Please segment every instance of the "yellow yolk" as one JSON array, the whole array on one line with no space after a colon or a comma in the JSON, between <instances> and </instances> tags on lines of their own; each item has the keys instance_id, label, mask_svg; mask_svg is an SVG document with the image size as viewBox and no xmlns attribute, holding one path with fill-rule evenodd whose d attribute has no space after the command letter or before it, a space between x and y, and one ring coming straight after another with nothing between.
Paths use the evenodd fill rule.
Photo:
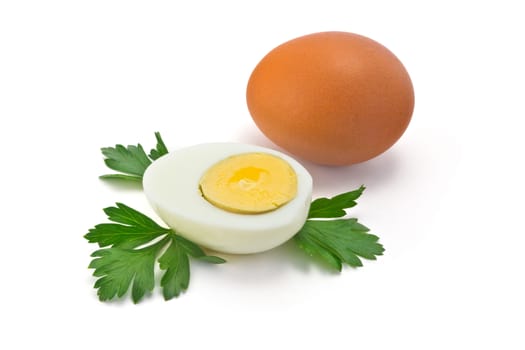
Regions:
<instances>
[{"instance_id":1,"label":"yellow yolk","mask_svg":"<svg viewBox=\"0 0 525 350\"><path fill-rule=\"evenodd\" d=\"M289 164L279 157L263 153L247 153L230 157L219 162L212 166L202 177L199 184L203 197L212 204L220 208L231 212L247 214L254 214L267 212L275 209L285 204L294 198L297 193L297 177L295 172Z\"/></svg>"}]
</instances>

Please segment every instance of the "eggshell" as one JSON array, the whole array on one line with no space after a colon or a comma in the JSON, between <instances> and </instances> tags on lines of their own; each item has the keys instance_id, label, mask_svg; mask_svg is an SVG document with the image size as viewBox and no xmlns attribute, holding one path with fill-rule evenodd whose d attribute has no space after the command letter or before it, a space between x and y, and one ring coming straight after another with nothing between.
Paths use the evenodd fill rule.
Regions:
<instances>
[{"instance_id":1,"label":"eggshell","mask_svg":"<svg viewBox=\"0 0 525 350\"><path fill-rule=\"evenodd\" d=\"M308 35L291 40L275 48L264 57L254 69L247 86L247 105L255 123L269 139L294 155L313 162L330 165L347 165L368 160L382 153L392 146L402 136L410 121L414 106L414 93L410 77L403 65L395 55L379 43L360 35L343 32L322 32Z\"/></svg>"}]
</instances>

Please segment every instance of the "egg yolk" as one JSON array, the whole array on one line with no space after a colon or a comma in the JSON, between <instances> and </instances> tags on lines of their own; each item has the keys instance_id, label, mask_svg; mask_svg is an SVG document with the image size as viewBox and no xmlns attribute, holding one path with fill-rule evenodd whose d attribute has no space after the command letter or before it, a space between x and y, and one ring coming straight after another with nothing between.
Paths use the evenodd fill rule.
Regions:
<instances>
[{"instance_id":1,"label":"egg yolk","mask_svg":"<svg viewBox=\"0 0 525 350\"><path fill-rule=\"evenodd\" d=\"M294 198L297 193L297 177L295 172L289 164L279 157L263 153L246 153L227 158L213 165L203 176L200 180L199 185L202 196L213 205L224 210L236 213L249 214L263 213L279 208Z\"/></svg>"}]
</instances>

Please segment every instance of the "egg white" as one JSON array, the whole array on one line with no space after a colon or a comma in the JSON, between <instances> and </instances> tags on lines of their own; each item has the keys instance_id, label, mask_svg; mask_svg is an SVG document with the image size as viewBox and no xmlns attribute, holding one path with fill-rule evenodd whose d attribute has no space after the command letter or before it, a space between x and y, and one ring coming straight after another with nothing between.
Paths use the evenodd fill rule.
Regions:
<instances>
[{"instance_id":1,"label":"egg white","mask_svg":"<svg viewBox=\"0 0 525 350\"><path fill-rule=\"evenodd\" d=\"M310 205L312 192L312 178L306 169L294 159L277 151L258 146L238 143L208 143L173 151L152 163L147 169L143 178L144 191L152 207L166 224L182 236L200 245L219 252L239 254L255 253L271 249L285 242L295 235L305 223ZM217 162L234 155L253 152L260 152L275 155L288 162L296 173L298 186L296 197L286 204L270 212L258 214L241 214L229 212L216 207L203 198L199 188L199 180L207 170Z\"/></svg>"}]
</instances>

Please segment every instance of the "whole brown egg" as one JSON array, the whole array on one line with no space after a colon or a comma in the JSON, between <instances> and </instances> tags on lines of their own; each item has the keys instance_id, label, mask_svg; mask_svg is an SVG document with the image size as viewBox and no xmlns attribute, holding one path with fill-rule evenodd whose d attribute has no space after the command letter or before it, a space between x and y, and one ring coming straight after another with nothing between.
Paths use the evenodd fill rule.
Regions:
<instances>
[{"instance_id":1,"label":"whole brown egg","mask_svg":"<svg viewBox=\"0 0 525 350\"><path fill-rule=\"evenodd\" d=\"M296 156L316 163L330 165L348 165L368 160L386 151L400 138L409 124L414 106L414 94L411 80L404 66L394 54L377 42L361 35L344 32L321 32L300 37L287 42L273 49L258 63L250 77L247 88L247 105L255 123L270 140Z\"/></svg>"}]
</instances>

